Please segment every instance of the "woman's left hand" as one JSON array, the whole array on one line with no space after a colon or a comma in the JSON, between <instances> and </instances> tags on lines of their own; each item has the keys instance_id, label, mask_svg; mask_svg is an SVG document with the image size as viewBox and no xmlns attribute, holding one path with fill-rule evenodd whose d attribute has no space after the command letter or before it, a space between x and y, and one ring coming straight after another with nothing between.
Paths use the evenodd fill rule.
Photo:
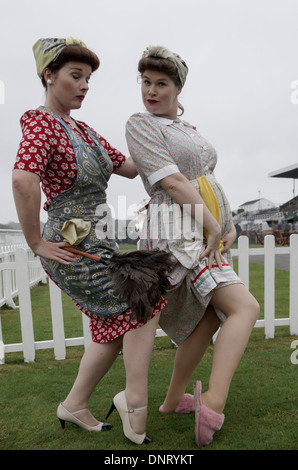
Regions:
<instances>
[{"instance_id":1,"label":"woman's left hand","mask_svg":"<svg viewBox=\"0 0 298 470\"><path fill-rule=\"evenodd\" d=\"M233 244L236 238L236 230L234 225L232 222L229 232L222 238L223 246L222 253L226 253L231 247Z\"/></svg>"}]
</instances>

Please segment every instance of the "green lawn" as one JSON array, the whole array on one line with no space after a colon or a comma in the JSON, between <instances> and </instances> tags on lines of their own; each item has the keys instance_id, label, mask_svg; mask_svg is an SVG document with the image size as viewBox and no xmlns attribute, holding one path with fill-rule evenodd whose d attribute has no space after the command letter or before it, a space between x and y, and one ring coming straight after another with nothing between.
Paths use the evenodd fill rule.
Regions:
<instances>
[{"instance_id":1,"label":"green lawn","mask_svg":"<svg viewBox=\"0 0 298 470\"><path fill-rule=\"evenodd\" d=\"M56 416L56 407L67 394L75 378L83 351L83 347L67 347L67 360L55 361L53 350L36 351L36 363L24 364L22 352L6 354L6 364L0 366L0 450L133 450L138 449L148 451L171 450L198 451L194 437L194 415L160 415L158 409L165 395L171 374L175 352L168 337L156 338L149 373L149 412L147 433L154 440L149 446L137 447L128 441L122 434L120 419L115 411L110 417L109 422L114 425L112 430L104 433L89 433L69 424L63 431ZM216 434L213 444L201 450L297 450L298 366L291 363L291 343L298 338L289 336L288 327L277 327L275 339L265 340L263 328L254 329L248 347L233 379L229 397L225 410L226 418L222 431ZM125 387L123 358L120 354L113 366L96 389L90 400L90 409L98 419L104 420L114 395ZM32 290L35 340L40 341L52 338L48 290L47 286L40 285ZM21 338L18 311L1 308L3 336L5 343L20 342ZM81 314L69 299L63 294L66 337L82 336L82 325ZM288 272L276 270L276 283L277 293L276 306L277 316L288 316ZM191 393L193 381L200 379L206 388L211 367L213 344L209 348L194 374L187 391ZM251 290L263 306L263 289L262 285L263 267L259 265L251 265Z\"/></svg>"},{"instance_id":2,"label":"green lawn","mask_svg":"<svg viewBox=\"0 0 298 470\"><path fill-rule=\"evenodd\" d=\"M130 450L137 448L122 435L120 419L115 411L108 420L113 426L113 430L103 433L89 433L69 424L63 431L55 414L58 403L64 399L76 376L83 348L73 347L67 349L67 360L55 362L52 351L37 351L35 363L24 364L21 352L7 355L7 363L0 366L0 399L1 405L0 450ZM298 395L297 366L290 363L291 341L295 338L287 336L286 327L280 327L274 340L264 340L262 329L254 330L249 345L233 379L225 411L226 419L223 429L219 432L211 445L203 450L290 450L297 449L297 399ZM169 338L156 338L149 373L149 413L147 433L155 441L141 450L197 450L194 438L194 415L159 415L158 408L164 397L170 377L175 350L171 348ZM124 388L125 378L122 355L120 355L93 394L90 401L90 408L96 417L103 420L110 406L112 397ZM206 387L210 370L213 346L210 345L209 349L194 374L187 391L192 393L192 382L197 379L202 380Z\"/></svg>"}]
</instances>

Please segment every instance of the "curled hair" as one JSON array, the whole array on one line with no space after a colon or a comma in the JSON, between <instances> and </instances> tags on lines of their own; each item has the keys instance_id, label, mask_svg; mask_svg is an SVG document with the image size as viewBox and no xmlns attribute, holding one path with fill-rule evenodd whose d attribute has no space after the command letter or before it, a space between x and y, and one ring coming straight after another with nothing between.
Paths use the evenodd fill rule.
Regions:
<instances>
[{"instance_id":1,"label":"curled hair","mask_svg":"<svg viewBox=\"0 0 298 470\"><path fill-rule=\"evenodd\" d=\"M150 56L141 58L138 64L138 70L142 76L146 69L147 70L156 71L165 73L174 83L178 87L182 88L182 84L178 74L178 70L174 63L167 59L159 57ZM178 116L182 116L184 112L183 106L178 102L178 107L181 112Z\"/></svg>"},{"instance_id":2,"label":"curled hair","mask_svg":"<svg viewBox=\"0 0 298 470\"><path fill-rule=\"evenodd\" d=\"M99 68L100 63L99 59L95 53L85 47L78 45L66 45L62 50L57 59L51 62L47 67L52 73L56 73L68 62L72 61L84 63L90 65L93 72ZM42 83L45 88L48 88L43 76L42 79Z\"/></svg>"}]
</instances>

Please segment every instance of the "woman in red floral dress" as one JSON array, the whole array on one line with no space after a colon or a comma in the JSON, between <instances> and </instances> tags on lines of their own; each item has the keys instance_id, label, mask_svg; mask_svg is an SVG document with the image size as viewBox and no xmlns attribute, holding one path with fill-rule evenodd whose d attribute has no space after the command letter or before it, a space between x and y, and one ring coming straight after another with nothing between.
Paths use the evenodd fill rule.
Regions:
<instances>
[{"instance_id":1,"label":"woman in red floral dress","mask_svg":"<svg viewBox=\"0 0 298 470\"><path fill-rule=\"evenodd\" d=\"M99 67L99 59L80 41L72 39L40 39L33 47L38 73L46 90L46 101L44 107L26 112L21 118L22 136L13 172L13 191L19 218L26 239L33 252L40 257L45 270L57 285L69 294L78 307L90 318L92 342L82 358L77 378L68 396L58 407L57 415L64 427L67 420L89 431L99 431L111 429L111 425L97 421L87 408L89 398L95 387L109 369L122 348L127 379L125 390L114 397L113 403L122 418L125 435L135 443L140 444L149 442L145 432L147 409L147 378L149 362L159 315L166 302L162 298L153 310L151 318L147 322L132 319L131 310L125 301L120 299L107 275L107 262L115 250L115 241L99 237L97 227L101 220L96 211L100 204L106 204L106 186L112 172L133 179L137 174L131 159L127 159L101 136L83 122L72 119L70 115L71 109L79 109L88 91L88 82L92 72ZM63 240L61 229L64 222L74 218L88 220L91 226L90 231L79 247L86 252L99 254L102 260L98 263L64 250L69 244ZM46 198L44 208L48 214L48 220L41 236L39 215L41 199L40 183ZM127 411L136 411L128 416Z\"/></svg>"}]
</instances>

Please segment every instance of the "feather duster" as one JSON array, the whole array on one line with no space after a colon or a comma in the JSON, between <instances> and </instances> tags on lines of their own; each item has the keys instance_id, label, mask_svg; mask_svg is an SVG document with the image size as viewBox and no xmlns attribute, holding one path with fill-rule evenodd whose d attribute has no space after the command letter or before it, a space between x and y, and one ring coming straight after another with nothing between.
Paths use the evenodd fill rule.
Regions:
<instances>
[{"instance_id":1,"label":"feather duster","mask_svg":"<svg viewBox=\"0 0 298 470\"><path fill-rule=\"evenodd\" d=\"M170 273L176 263L176 259L169 253L161 251L155 251L140 250L124 253L114 252L112 256L108 261L105 258L104 262L108 267L108 273L118 292L121 299L127 302L132 311L132 319L136 319L146 321L151 317L153 309L160 299L171 287L169 280ZM100 261L101 257L84 252L73 247L64 247L65 250L83 256L87 257L96 261Z\"/></svg>"},{"instance_id":2,"label":"feather duster","mask_svg":"<svg viewBox=\"0 0 298 470\"><path fill-rule=\"evenodd\" d=\"M157 250L153 251L145 250L138 250L131 252L124 253L114 252L111 258L102 260L99 256L93 255L77 249L76 247L70 246L63 248L73 253L90 258L96 261L101 261L107 265L108 269L108 273L121 299L127 302L132 311L132 318L145 321L150 318L155 305L160 301L160 297L168 291L171 287L168 276L176 263L176 259L169 253ZM71 219L63 225L61 233L65 239L72 245L79 244L89 233L91 224L81 219Z\"/></svg>"},{"instance_id":3,"label":"feather duster","mask_svg":"<svg viewBox=\"0 0 298 470\"><path fill-rule=\"evenodd\" d=\"M108 264L108 272L121 298L128 303L132 311L132 317L141 320L147 320L151 317L154 306L159 302L161 296L165 294L171 287L169 280L169 275L175 264L175 258L169 253L158 251L152 251L141 250L137 251L124 253L114 253Z\"/></svg>"}]
</instances>

